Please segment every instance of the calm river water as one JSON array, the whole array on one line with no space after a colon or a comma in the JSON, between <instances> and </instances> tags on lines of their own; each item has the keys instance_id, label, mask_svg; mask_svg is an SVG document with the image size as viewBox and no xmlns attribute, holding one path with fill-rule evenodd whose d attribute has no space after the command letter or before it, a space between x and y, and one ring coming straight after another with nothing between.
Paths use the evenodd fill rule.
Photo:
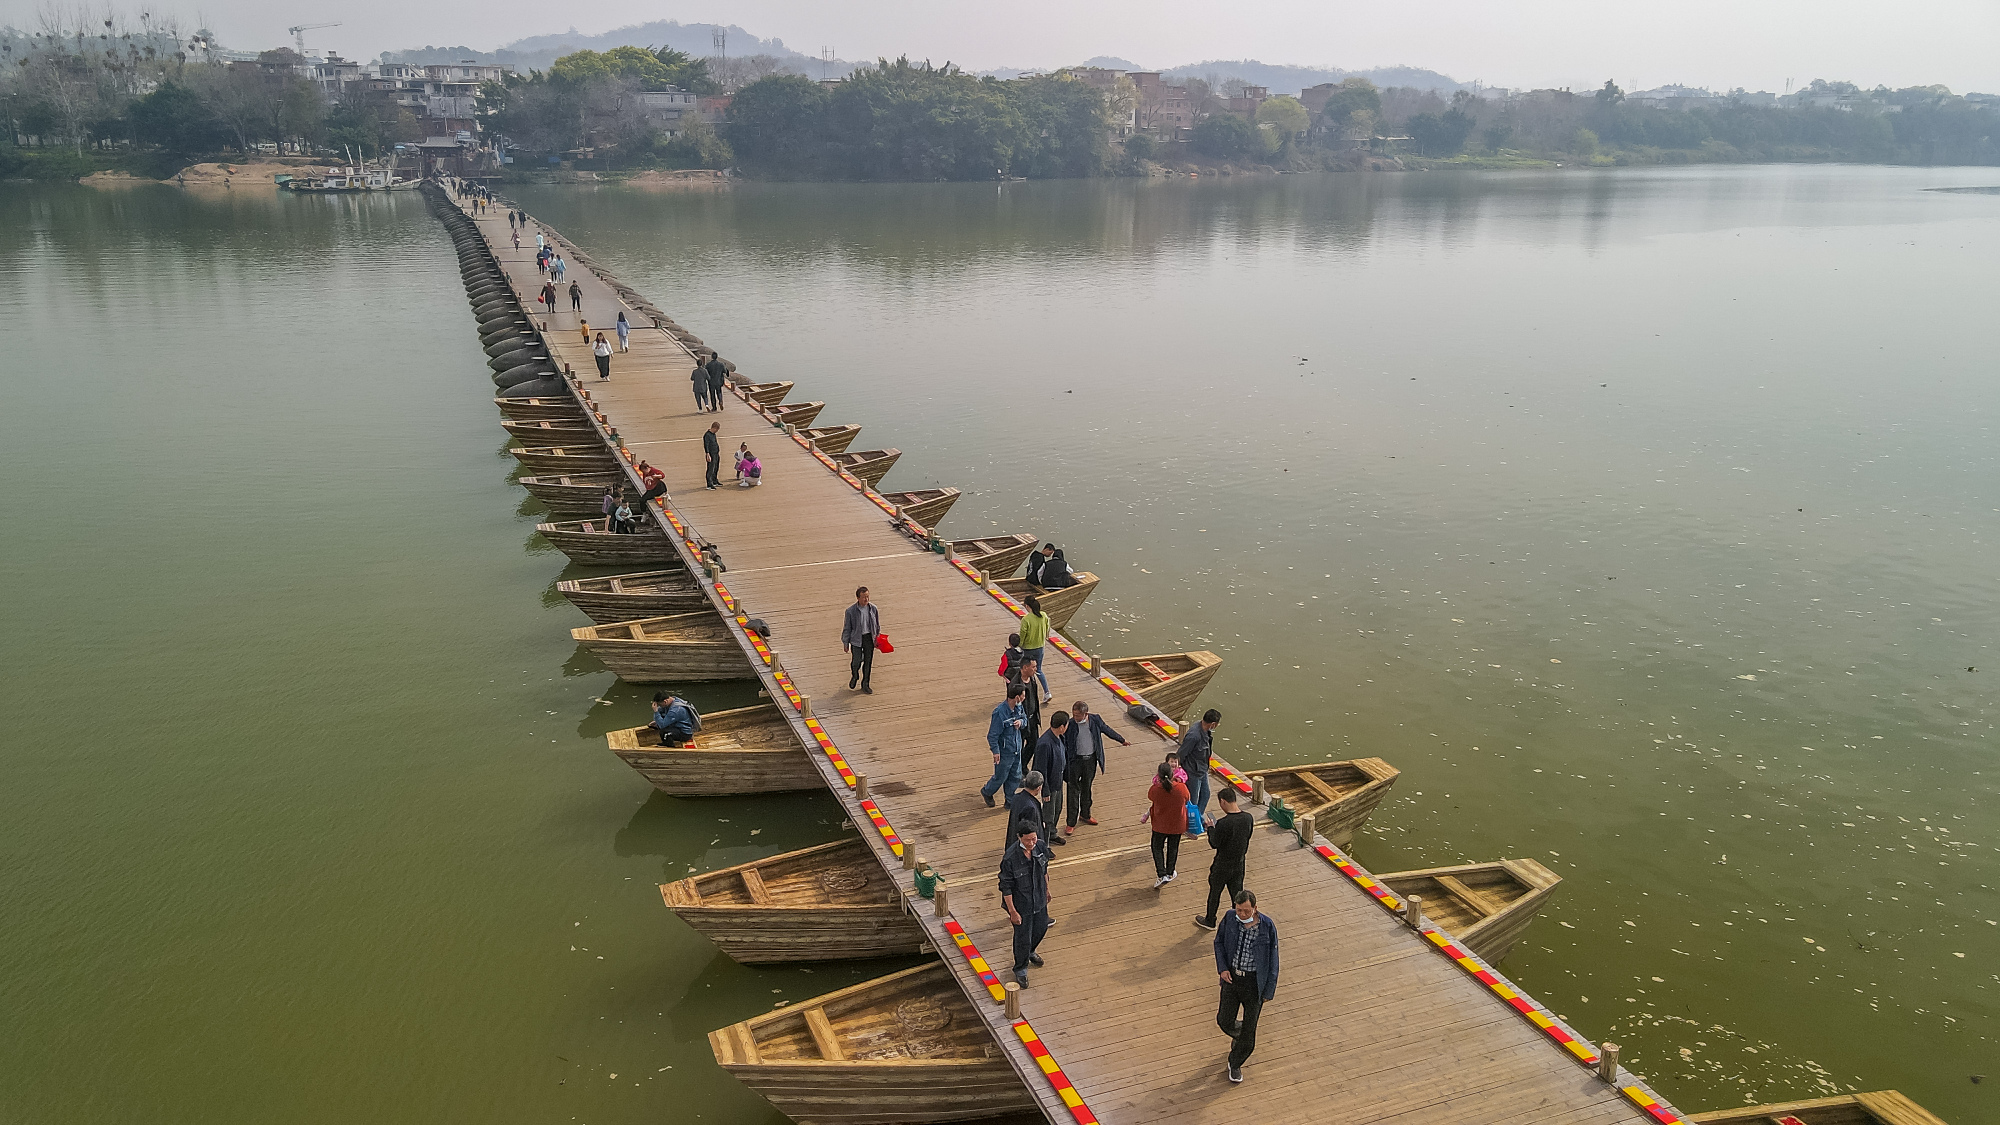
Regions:
<instances>
[{"instance_id":1,"label":"calm river water","mask_svg":"<svg viewBox=\"0 0 2000 1125\"><path fill-rule=\"evenodd\" d=\"M1926 189L1994 183L1993 170L1764 167L1553 175L1428 175L918 186L768 185L709 195L541 187L520 197L754 375L787 379L904 455L889 484L965 488L947 532L1035 531L1108 580L1074 624L1092 652L1219 651L1224 751L1245 767L1381 754L1405 772L1355 849L1376 870L1530 855L1566 881L1504 969L1690 1111L1850 1089L1900 1088L1955 1123L1999 1118L2000 871L1994 721L2000 395L1991 347L2000 197ZM537 509L517 490L447 242L419 200L1 187L5 476L0 767L0 1116L12 1122L778 1122L710 1060L708 1029L880 973L880 964L752 971L732 964L663 910L655 883L832 838L843 830L830 798L673 802L604 752L603 731L642 720L644 698L577 653L564 630L582 621L552 590L565 560L533 538Z\"/></svg>"}]
</instances>

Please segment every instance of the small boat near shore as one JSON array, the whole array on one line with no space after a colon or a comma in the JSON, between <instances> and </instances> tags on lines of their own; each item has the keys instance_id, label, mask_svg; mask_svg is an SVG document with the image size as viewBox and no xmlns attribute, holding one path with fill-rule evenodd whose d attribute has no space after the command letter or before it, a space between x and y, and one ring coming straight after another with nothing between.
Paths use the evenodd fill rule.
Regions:
<instances>
[{"instance_id":1,"label":"small boat near shore","mask_svg":"<svg viewBox=\"0 0 2000 1125\"><path fill-rule=\"evenodd\" d=\"M754 678L748 658L717 612L706 610L575 628L571 630L572 638L623 680L630 683L675 683Z\"/></svg>"},{"instance_id":2,"label":"small boat near shore","mask_svg":"<svg viewBox=\"0 0 2000 1125\"><path fill-rule=\"evenodd\" d=\"M839 453L830 455L837 465L871 487L879 483L900 457L900 449L886 449Z\"/></svg>"},{"instance_id":3,"label":"small boat near shore","mask_svg":"<svg viewBox=\"0 0 2000 1125\"><path fill-rule=\"evenodd\" d=\"M1894 1089L1766 1105L1750 1106L1691 1114L1685 1119L1694 1125L1868 1125L1947 1125L1944 1121Z\"/></svg>"},{"instance_id":4,"label":"small boat near shore","mask_svg":"<svg viewBox=\"0 0 2000 1125\"><path fill-rule=\"evenodd\" d=\"M935 961L756 1016L710 1033L709 1040L717 1063L788 1116L801 1123L864 1122L928 1123L970 1121L1034 1109L1031 1094L944 965Z\"/></svg>"},{"instance_id":5,"label":"small boat near shore","mask_svg":"<svg viewBox=\"0 0 2000 1125\"><path fill-rule=\"evenodd\" d=\"M1062 630L1098 585L1100 578L1091 572L1077 572L1072 575L1076 580L1074 585L1054 590L1046 590L1032 584L1025 578L998 579L996 584L1018 602L1031 595L1036 597L1053 628Z\"/></svg>"},{"instance_id":6,"label":"small boat near shore","mask_svg":"<svg viewBox=\"0 0 2000 1125\"><path fill-rule=\"evenodd\" d=\"M984 537L951 542L954 556L994 580L1009 578L1019 569L1039 541L1035 536L1022 533L1012 535Z\"/></svg>"},{"instance_id":7,"label":"small boat near shore","mask_svg":"<svg viewBox=\"0 0 2000 1125\"><path fill-rule=\"evenodd\" d=\"M659 747L657 732L649 727L624 728L607 733L607 746L659 790L675 797L724 796L823 789L826 783L788 722L775 705L766 705L715 712L702 717L703 727L689 747Z\"/></svg>"},{"instance_id":8,"label":"small boat near shore","mask_svg":"<svg viewBox=\"0 0 2000 1125\"><path fill-rule=\"evenodd\" d=\"M547 473L560 474L571 471L582 473L612 471L616 466L616 460L608 448L600 443L559 447L510 447L506 450L523 466L534 470L539 474Z\"/></svg>"},{"instance_id":9,"label":"small boat near shore","mask_svg":"<svg viewBox=\"0 0 2000 1125\"><path fill-rule=\"evenodd\" d=\"M1246 772L1248 779L1263 779L1268 796L1281 799L1294 814L1313 814L1316 831L1339 847L1348 847L1353 835L1385 797L1400 772L1381 758L1367 758Z\"/></svg>"},{"instance_id":10,"label":"small boat near shore","mask_svg":"<svg viewBox=\"0 0 2000 1125\"><path fill-rule=\"evenodd\" d=\"M767 408L781 402L794 386L792 380L739 385L739 389L750 402L761 408Z\"/></svg>"},{"instance_id":11,"label":"small boat near shore","mask_svg":"<svg viewBox=\"0 0 2000 1125\"><path fill-rule=\"evenodd\" d=\"M523 420L506 419L501 426L525 448L579 448L602 447L603 441L594 430L580 421L571 421L547 419Z\"/></svg>"},{"instance_id":12,"label":"small boat near shore","mask_svg":"<svg viewBox=\"0 0 2000 1125\"><path fill-rule=\"evenodd\" d=\"M1503 959L1559 884L1562 878L1531 858L1377 874L1375 879L1402 896L1419 895L1424 915L1489 964L1496 964Z\"/></svg>"},{"instance_id":13,"label":"small boat near shore","mask_svg":"<svg viewBox=\"0 0 2000 1125\"><path fill-rule=\"evenodd\" d=\"M664 902L683 921L741 964L764 964L858 959L918 954L928 945L925 933L903 905L901 893L860 839L845 839L695 876L659 886Z\"/></svg>"},{"instance_id":14,"label":"small boat near shore","mask_svg":"<svg viewBox=\"0 0 2000 1125\"><path fill-rule=\"evenodd\" d=\"M580 426L585 418L585 412L575 400L570 398L516 397L498 396L493 400L505 418L516 419L547 419L561 421L572 421Z\"/></svg>"},{"instance_id":15,"label":"small boat near shore","mask_svg":"<svg viewBox=\"0 0 2000 1125\"><path fill-rule=\"evenodd\" d=\"M881 493L883 499L898 507L904 516L928 529L933 528L942 520L961 495L961 490L954 488L937 488L895 493Z\"/></svg>"},{"instance_id":16,"label":"small boat near shore","mask_svg":"<svg viewBox=\"0 0 2000 1125\"><path fill-rule=\"evenodd\" d=\"M1199 695L1218 672L1223 660L1208 650L1121 658L1097 658L1098 670L1114 675L1129 689L1176 723L1184 725L1194 712Z\"/></svg>"},{"instance_id":17,"label":"small boat near shore","mask_svg":"<svg viewBox=\"0 0 2000 1125\"><path fill-rule=\"evenodd\" d=\"M573 475L535 476L518 477L514 480L549 508L552 513L594 516L602 514L602 497L606 491L629 483L624 475L616 471Z\"/></svg>"},{"instance_id":18,"label":"small boat near shore","mask_svg":"<svg viewBox=\"0 0 2000 1125\"><path fill-rule=\"evenodd\" d=\"M655 566L679 562L679 557L664 531L649 520L640 520L634 532L621 534L609 532L604 519L540 523L536 531L577 564L589 566Z\"/></svg>"},{"instance_id":19,"label":"small boat near shore","mask_svg":"<svg viewBox=\"0 0 2000 1125\"><path fill-rule=\"evenodd\" d=\"M558 581L556 589L574 605L600 625L713 610L706 594L684 568L673 568L600 577Z\"/></svg>"},{"instance_id":20,"label":"small boat near shore","mask_svg":"<svg viewBox=\"0 0 2000 1125\"><path fill-rule=\"evenodd\" d=\"M800 429L800 433L813 442L815 447L822 452L830 455L844 452L858 436L862 428L859 424L846 425L813 429Z\"/></svg>"},{"instance_id":21,"label":"small boat near shore","mask_svg":"<svg viewBox=\"0 0 2000 1125\"><path fill-rule=\"evenodd\" d=\"M781 425L788 424L798 428L809 426L827 405L819 400L806 402L778 405L766 409L773 421Z\"/></svg>"}]
</instances>

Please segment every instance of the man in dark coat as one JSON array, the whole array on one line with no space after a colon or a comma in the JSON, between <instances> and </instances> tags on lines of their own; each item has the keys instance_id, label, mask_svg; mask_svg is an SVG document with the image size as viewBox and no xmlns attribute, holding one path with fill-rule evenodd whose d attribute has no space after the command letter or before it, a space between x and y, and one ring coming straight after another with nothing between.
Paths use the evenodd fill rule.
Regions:
<instances>
[{"instance_id":1,"label":"man in dark coat","mask_svg":"<svg viewBox=\"0 0 2000 1125\"><path fill-rule=\"evenodd\" d=\"M872 694L872 665L880 630L879 610L872 604L868 588L864 586L856 589L856 600L845 612L841 641L850 654L850 690L858 689L864 694Z\"/></svg>"},{"instance_id":2,"label":"man in dark coat","mask_svg":"<svg viewBox=\"0 0 2000 1125\"><path fill-rule=\"evenodd\" d=\"M719 471L721 456L718 433L721 427L721 422L715 422L703 434L703 445L706 461L706 488L712 490L719 489Z\"/></svg>"},{"instance_id":3,"label":"man in dark coat","mask_svg":"<svg viewBox=\"0 0 2000 1125\"><path fill-rule=\"evenodd\" d=\"M1024 823L1039 825L1042 811L1041 797L1045 782L1041 773L1031 770L1023 777L1019 787L1006 800L1007 819L1006 834L1007 842L1005 846L1010 847L1018 836L1018 830Z\"/></svg>"},{"instance_id":4,"label":"man in dark coat","mask_svg":"<svg viewBox=\"0 0 2000 1125\"><path fill-rule=\"evenodd\" d=\"M728 376L728 367L718 354L712 354L706 365L708 375L711 409L719 413L723 408L723 388Z\"/></svg>"},{"instance_id":5,"label":"man in dark coat","mask_svg":"<svg viewBox=\"0 0 2000 1125\"><path fill-rule=\"evenodd\" d=\"M1047 789L1040 818L1047 835L1047 845L1064 846L1067 842L1057 833L1056 826L1062 808L1063 778L1067 768L1067 746L1063 737L1070 722L1069 712L1059 710L1052 713L1049 720L1049 729L1041 734L1037 740L1031 767L1044 776Z\"/></svg>"},{"instance_id":6,"label":"man in dark coat","mask_svg":"<svg viewBox=\"0 0 2000 1125\"><path fill-rule=\"evenodd\" d=\"M1278 934L1274 921L1256 909L1256 895L1245 889L1234 896L1235 910L1223 918L1213 942L1221 993L1217 1016L1218 1027L1234 1041L1228 1057L1227 1076L1232 1083L1242 1082L1242 1067L1255 1048L1257 1026L1262 1006L1274 998L1279 968Z\"/></svg>"},{"instance_id":7,"label":"man in dark coat","mask_svg":"<svg viewBox=\"0 0 2000 1125\"><path fill-rule=\"evenodd\" d=\"M1195 925L1212 931L1217 928L1216 913L1225 887L1233 900L1235 895L1243 890L1247 855L1254 827L1254 818L1251 813L1239 810L1239 795L1233 785L1224 785L1215 794L1222 814L1208 826L1205 838L1215 853L1209 873L1209 888L1205 913L1195 917Z\"/></svg>"},{"instance_id":8,"label":"man in dark coat","mask_svg":"<svg viewBox=\"0 0 2000 1125\"><path fill-rule=\"evenodd\" d=\"M1013 930L1013 972L1022 988L1028 987L1027 969L1031 965L1039 967L1045 963L1036 950L1046 933L1050 919L1049 912L1048 866L1052 854L1039 840L1036 824L1030 820L1016 828L1016 843L1008 849L999 870L999 890Z\"/></svg>"},{"instance_id":9,"label":"man in dark coat","mask_svg":"<svg viewBox=\"0 0 2000 1125\"><path fill-rule=\"evenodd\" d=\"M1099 716L1091 712L1087 702L1079 700L1070 709L1071 718L1065 737L1068 760L1068 771L1066 777L1066 820L1063 835L1073 834L1080 820L1087 825L1098 824L1092 815L1092 792L1095 775L1107 769L1103 739L1108 736L1122 746L1129 742Z\"/></svg>"}]
</instances>

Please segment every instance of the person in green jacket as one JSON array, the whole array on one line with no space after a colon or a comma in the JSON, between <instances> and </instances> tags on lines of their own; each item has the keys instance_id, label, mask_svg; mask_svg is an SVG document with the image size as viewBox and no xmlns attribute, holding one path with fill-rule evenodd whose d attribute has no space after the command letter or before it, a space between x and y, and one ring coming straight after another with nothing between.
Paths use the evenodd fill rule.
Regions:
<instances>
[{"instance_id":1,"label":"person in green jacket","mask_svg":"<svg viewBox=\"0 0 2000 1125\"><path fill-rule=\"evenodd\" d=\"M1051 626L1049 617L1043 612L1038 598L1031 595L1023 600L1028 612L1022 619L1020 631L1020 646L1026 659L1034 662L1036 679L1040 682L1042 692L1041 703L1045 705L1052 701L1053 697L1045 674L1042 670L1044 662L1044 650Z\"/></svg>"}]
</instances>

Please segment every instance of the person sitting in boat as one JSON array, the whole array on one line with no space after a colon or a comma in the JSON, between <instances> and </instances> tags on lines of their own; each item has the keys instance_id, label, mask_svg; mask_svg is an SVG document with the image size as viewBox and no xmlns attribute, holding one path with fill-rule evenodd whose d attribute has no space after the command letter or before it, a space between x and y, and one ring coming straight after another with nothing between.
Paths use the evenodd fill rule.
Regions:
<instances>
[{"instance_id":1,"label":"person sitting in boat","mask_svg":"<svg viewBox=\"0 0 2000 1125\"><path fill-rule=\"evenodd\" d=\"M1040 551L1030 556L1026 578L1030 584L1046 590L1066 588L1077 584L1069 568L1062 550L1051 542L1044 544Z\"/></svg>"},{"instance_id":2,"label":"person sitting in boat","mask_svg":"<svg viewBox=\"0 0 2000 1125\"><path fill-rule=\"evenodd\" d=\"M702 727L700 716L692 705L669 692L657 692L653 700L653 717L649 725L659 733L661 747L675 748L684 747Z\"/></svg>"},{"instance_id":3,"label":"person sitting in boat","mask_svg":"<svg viewBox=\"0 0 2000 1125\"><path fill-rule=\"evenodd\" d=\"M633 516L633 511L628 502L621 498L615 510L613 517L613 532L620 534L632 534L636 532Z\"/></svg>"}]
</instances>

